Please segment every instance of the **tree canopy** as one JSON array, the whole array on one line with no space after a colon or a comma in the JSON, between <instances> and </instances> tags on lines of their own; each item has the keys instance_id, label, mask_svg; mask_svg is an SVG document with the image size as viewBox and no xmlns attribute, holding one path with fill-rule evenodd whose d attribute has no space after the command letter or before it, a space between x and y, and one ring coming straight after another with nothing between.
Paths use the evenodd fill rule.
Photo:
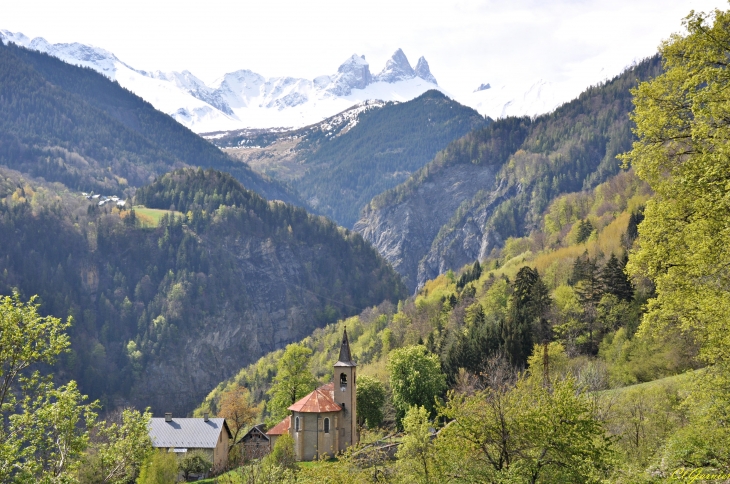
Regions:
<instances>
[{"instance_id":1,"label":"tree canopy","mask_svg":"<svg viewBox=\"0 0 730 484\"><path fill-rule=\"evenodd\" d=\"M654 191L655 195L646 205L644 222L639 225L639 247L631 255L628 268L634 275L646 275L655 282L657 297L651 301L644 322L644 329L658 329L674 324L695 335L702 344L702 356L709 362L730 361L730 340L726 329L727 315L730 311L730 245L727 240L730 227L730 102L727 93L730 83L730 13L717 10L710 14L692 13L683 21L688 35L674 34L660 48L665 72L633 90L635 109L632 115L638 140L623 158Z\"/></svg>"}]
</instances>

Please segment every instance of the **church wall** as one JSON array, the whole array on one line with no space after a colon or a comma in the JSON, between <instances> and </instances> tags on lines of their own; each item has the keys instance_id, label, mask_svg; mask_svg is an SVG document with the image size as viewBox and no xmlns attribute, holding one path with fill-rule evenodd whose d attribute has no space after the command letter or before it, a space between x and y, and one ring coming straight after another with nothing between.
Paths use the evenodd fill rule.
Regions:
<instances>
[{"instance_id":1,"label":"church wall","mask_svg":"<svg viewBox=\"0 0 730 484\"><path fill-rule=\"evenodd\" d=\"M295 450L298 460L308 461L317 459L318 453L320 456L326 454L333 455L337 452L338 446L336 419L337 413L302 413L294 412L293 416L294 422L297 416L300 418L300 428L298 432L294 428ZM324 422L325 418L329 418L330 422L330 429L329 433L324 433Z\"/></svg>"}]
</instances>

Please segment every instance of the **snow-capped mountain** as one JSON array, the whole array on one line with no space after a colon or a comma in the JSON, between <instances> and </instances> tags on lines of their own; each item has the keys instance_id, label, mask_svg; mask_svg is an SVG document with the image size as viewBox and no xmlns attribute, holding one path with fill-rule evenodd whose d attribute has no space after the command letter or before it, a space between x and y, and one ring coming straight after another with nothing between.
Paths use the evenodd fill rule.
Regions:
<instances>
[{"instance_id":1,"label":"snow-capped mountain","mask_svg":"<svg viewBox=\"0 0 730 484\"><path fill-rule=\"evenodd\" d=\"M159 110L168 114L197 133L252 128L287 127L294 128L310 125L343 111L356 104L375 99L386 101L408 101L431 89L440 89L425 59L421 56L414 70L401 49L397 50L381 72L375 76L371 74L369 65L364 56L353 55L340 65L334 74L320 76L312 80L292 77L278 77L268 78L249 70L241 70L229 73L210 84L205 83L190 72L150 72L134 69L106 50L78 43L64 44L51 44L41 37L31 39L21 33L0 30L0 38L4 43L11 42L52 55L66 62L94 69L145 99Z\"/></svg>"},{"instance_id":2,"label":"snow-capped mountain","mask_svg":"<svg viewBox=\"0 0 730 484\"><path fill-rule=\"evenodd\" d=\"M420 56L414 69L402 50L398 49L377 75L373 75L364 56L354 54L343 62L333 74L308 79L289 77L265 77L249 70L240 70L226 74L208 85L187 70L180 72L143 71L135 69L104 49L78 43L52 44L40 37L31 39L21 33L0 30L0 42L11 42L55 56L66 62L92 68L132 91L195 132L204 133L245 129L278 128L296 129L316 123L368 100L407 102L431 89L438 89L447 94L438 84L425 58ZM475 109L481 114L495 119L510 116L534 116L548 112L576 97L588 86L605 77L602 71L584 74L579 78L553 82L542 78L520 79L501 85L481 84L475 91L452 96L459 102Z\"/></svg>"}]
</instances>

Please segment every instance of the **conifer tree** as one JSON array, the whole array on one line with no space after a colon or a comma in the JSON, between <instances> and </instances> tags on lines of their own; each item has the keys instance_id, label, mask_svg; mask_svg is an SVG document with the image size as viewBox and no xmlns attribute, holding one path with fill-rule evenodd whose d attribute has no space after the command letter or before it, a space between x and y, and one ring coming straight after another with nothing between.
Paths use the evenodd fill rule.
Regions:
<instances>
[{"instance_id":1,"label":"conifer tree","mask_svg":"<svg viewBox=\"0 0 730 484\"><path fill-rule=\"evenodd\" d=\"M504 347L511 364L522 367L531 353L535 339L541 339L540 329L548 323L540 320L545 317L550 304L548 292L536 269L525 266L517 274L513 287L513 293L510 299L510 313L502 329L502 337L504 341Z\"/></svg>"},{"instance_id":2,"label":"conifer tree","mask_svg":"<svg viewBox=\"0 0 730 484\"><path fill-rule=\"evenodd\" d=\"M614 295L620 299L630 302L633 297L634 291L633 287L628 277L624 271L625 262L622 263L613 253L601 272L601 279L606 292Z\"/></svg>"}]
</instances>

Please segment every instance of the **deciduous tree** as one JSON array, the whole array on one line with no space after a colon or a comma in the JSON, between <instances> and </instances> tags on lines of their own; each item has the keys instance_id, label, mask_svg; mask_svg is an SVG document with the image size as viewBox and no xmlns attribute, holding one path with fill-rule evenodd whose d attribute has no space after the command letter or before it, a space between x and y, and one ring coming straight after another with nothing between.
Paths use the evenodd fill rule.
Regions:
<instances>
[{"instance_id":1,"label":"deciduous tree","mask_svg":"<svg viewBox=\"0 0 730 484\"><path fill-rule=\"evenodd\" d=\"M316 382L310 368L310 358L312 354L312 350L302 345L296 344L289 344L277 364L277 373L269 393L272 397L267 406L273 424L277 423L288 414L287 408L314 389Z\"/></svg>"}]
</instances>

